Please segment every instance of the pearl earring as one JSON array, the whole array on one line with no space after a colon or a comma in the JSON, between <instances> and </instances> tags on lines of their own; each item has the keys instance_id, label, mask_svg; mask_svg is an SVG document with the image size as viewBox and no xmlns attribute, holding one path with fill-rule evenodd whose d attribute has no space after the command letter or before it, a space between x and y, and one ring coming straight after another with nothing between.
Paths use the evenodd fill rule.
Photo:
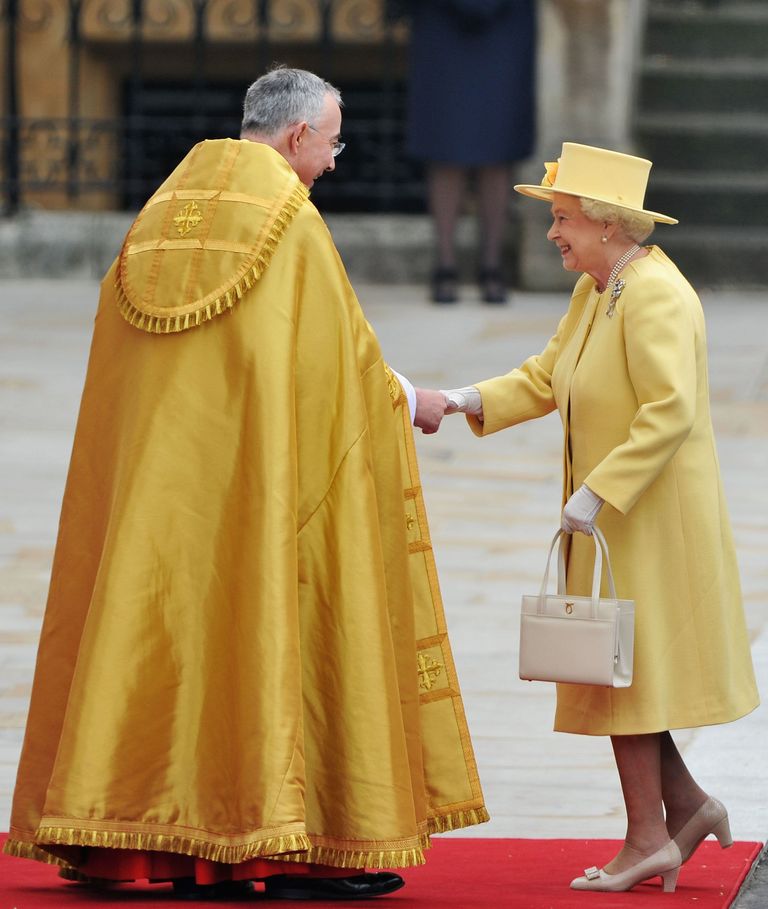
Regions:
<instances>
[{"instance_id":1,"label":"pearl earring","mask_svg":"<svg viewBox=\"0 0 768 909\"><path fill-rule=\"evenodd\" d=\"M601 242L603 243L607 243L607 238L604 234L601 238Z\"/></svg>"}]
</instances>

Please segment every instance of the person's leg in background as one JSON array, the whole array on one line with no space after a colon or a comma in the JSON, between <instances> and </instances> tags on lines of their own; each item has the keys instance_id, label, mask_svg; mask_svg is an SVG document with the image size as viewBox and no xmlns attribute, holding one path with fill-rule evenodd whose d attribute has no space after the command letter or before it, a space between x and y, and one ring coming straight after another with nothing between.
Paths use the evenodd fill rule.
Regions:
<instances>
[{"instance_id":1,"label":"person's leg in background","mask_svg":"<svg viewBox=\"0 0 768 909\"><path fill-rule=\"evenodd\" d=\"M466 169L460 166L431 162L427 167L428 202L435 236L436 260L431 282L431 298L434 303L452 303L458 301L458 276L456 252L456 234L458 221L463 201L467 179Z\"/></svg>"},{"instance_id":2,"label":"person's leg in background","mask_svg":"<svg viewBox=\"0 0 768 909\"><path fill-rule=\"evenodd\" d=\"M478 273L478 281L483 301L487 303L505 303L507 298L502 266L503 247L508 218L509 197L511 182L510 166L506 164L497 164L480 167L477 171L477 199L479 238L480 243Z\"/></svg>"}]
</instances>

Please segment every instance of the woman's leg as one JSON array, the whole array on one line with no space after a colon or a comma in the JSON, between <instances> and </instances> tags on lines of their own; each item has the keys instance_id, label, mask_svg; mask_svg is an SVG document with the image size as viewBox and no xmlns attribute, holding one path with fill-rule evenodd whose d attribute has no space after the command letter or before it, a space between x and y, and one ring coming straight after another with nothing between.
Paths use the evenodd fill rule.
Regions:
<instances>
[{"instance_id":1,"label":"woman's leg","mask_svg":"<svg viewBox=\"0 0 768 909\"><path fill-rule=\"evenodd\" d=\"M499 270L501 266L502 251L508 218L509 194L511 180L510 167L506 164L482 166L477 171L477 184L479 227L481 246L480 250L479 265L481 270Z\"/></svg>"},{"instance_id":2,"label":"woman's leg","mask_svg":"<svg viewBox=\"0 0 768 909\"><path fill-rule=\"evenodd\" d=\"M510 168L506 164L486 166L478 169L477 178L478 211L480 244L478 268L478 280L483 301L489 303L502 303L506 301L506 291L502 268L503 246L508 218L509 192L511 181Z\"/></svg>"},{"instance_id":3,"label":"woman's leg","mask_svg":"<svg viewBox=\"0 0 768 909\"><path fill-rule=\"evenodd\" d=\"M436 261L431 280L431 298L434 303L452 303L458 301L458 279L456 253L456 229L463 200L467 176L465 169L454 165L431 163L428 168L427 175L429 209L433 220L436 250Z\"/></svg>"},{"instance_id":4,"label":"woman's leg","mask_svg":"<svg viewBox=\"0 0 768 909\"><path fill-rule=\"evenodd\" d=\"M465 190L467 175L465 169L460 166L436 163L429 163L427 174L429 211L433 219L437 254L437 268L455 269L457 264L456 259L456 230Z\"/></svg>"},{"instance_id":5,"label":"woman's leg","mask_svg":"<svg viewBox=\"0 0 768 909\"><path fill-rule=\"evenodd\" d=\"M615 736L611 738L627 814L627 831L624 845L611 862L603 867L607 874L617 874L623 872L665 846L670 838L665 824L662 794L662 775L661 734Z\"/></svg>"},{"instance_id":6,"label":"woman's leg","mask_svg":"<svg viewBox=\"0 0 768 909\"><path fill-rule=\"evenodd\" d=\"M699 808L707 801L708 795L696 782L684 762L669 732L660 733L661 776L662 796L666 813L666 825L671 837L676 835Z\"/></svg>"},{"instance_id":7,"label":"woman's leg","mask_svg":"<svg viewBox=\"0 0 768 909\"><path fill-rule=\"evenodd\" d=\"M683 862L687 861L705 838L711 834L716 836L722 848L726 848L733 843L727 811L724 805L715 798L709 796L695 781L685 764L669 732L663 732L660 739L662 795L666 811L666 825L670 836L674 838L679 848Z\"/></svg>"}]
</instances>

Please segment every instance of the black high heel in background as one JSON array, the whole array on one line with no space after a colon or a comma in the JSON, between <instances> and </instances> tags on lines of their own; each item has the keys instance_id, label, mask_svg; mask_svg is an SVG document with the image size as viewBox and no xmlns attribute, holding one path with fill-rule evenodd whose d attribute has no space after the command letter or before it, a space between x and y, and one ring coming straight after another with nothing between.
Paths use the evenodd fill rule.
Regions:
<instances>
[{"instance_id":1,"label":"black high heel in background","mask_svg":"<svg viewBox=\"0 0 768 909\"><path fill-rule=\"evenodd\" d=\"M431 278L431 298L432 302L440 304L448 304L458 302L458 277L457 270L452 267L438 267L433 270Z\"/></svg>"},{"instance_id":2,"label":"black high heel in background","mask_svg":"<svg viewBox=\"0 0 768 909\"><path fill-rule=\"evenodd\" d=\"M491 304L503 304L507 302L507 292L500 268L492 268L484 267L479 270L478 275L478 281L480 289L482 301Z\"/></svg>"}]
</instances>

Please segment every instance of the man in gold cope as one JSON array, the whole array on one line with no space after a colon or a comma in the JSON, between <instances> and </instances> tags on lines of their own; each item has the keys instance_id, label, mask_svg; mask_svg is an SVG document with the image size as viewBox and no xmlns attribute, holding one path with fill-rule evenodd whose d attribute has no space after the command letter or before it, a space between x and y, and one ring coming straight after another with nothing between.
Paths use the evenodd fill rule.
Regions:
<instances>
[{"instance_id":1,"label":"man in gold cope","mask_svg":"<svg viewBox=\"0 0 768 909\"><path fill-rule=\"evenodd\" d=\"M247 895L258 878L273 898L364 898L390 892L404 883L389 870L421 864L431 834L487 820L445 626L415 458L405 383L387 367L323 222L307 194L340 150L340 98L336 89L310 73L278 67L255 82L246 95L242 139L206 141L194 147L139 213L103 283L66 491L6 852L62 865L62 876L78 879L173 881L179 896ZM444 409L443 396L419 392L416 423L429 432Z\"/></svg>"}]
</instances>

